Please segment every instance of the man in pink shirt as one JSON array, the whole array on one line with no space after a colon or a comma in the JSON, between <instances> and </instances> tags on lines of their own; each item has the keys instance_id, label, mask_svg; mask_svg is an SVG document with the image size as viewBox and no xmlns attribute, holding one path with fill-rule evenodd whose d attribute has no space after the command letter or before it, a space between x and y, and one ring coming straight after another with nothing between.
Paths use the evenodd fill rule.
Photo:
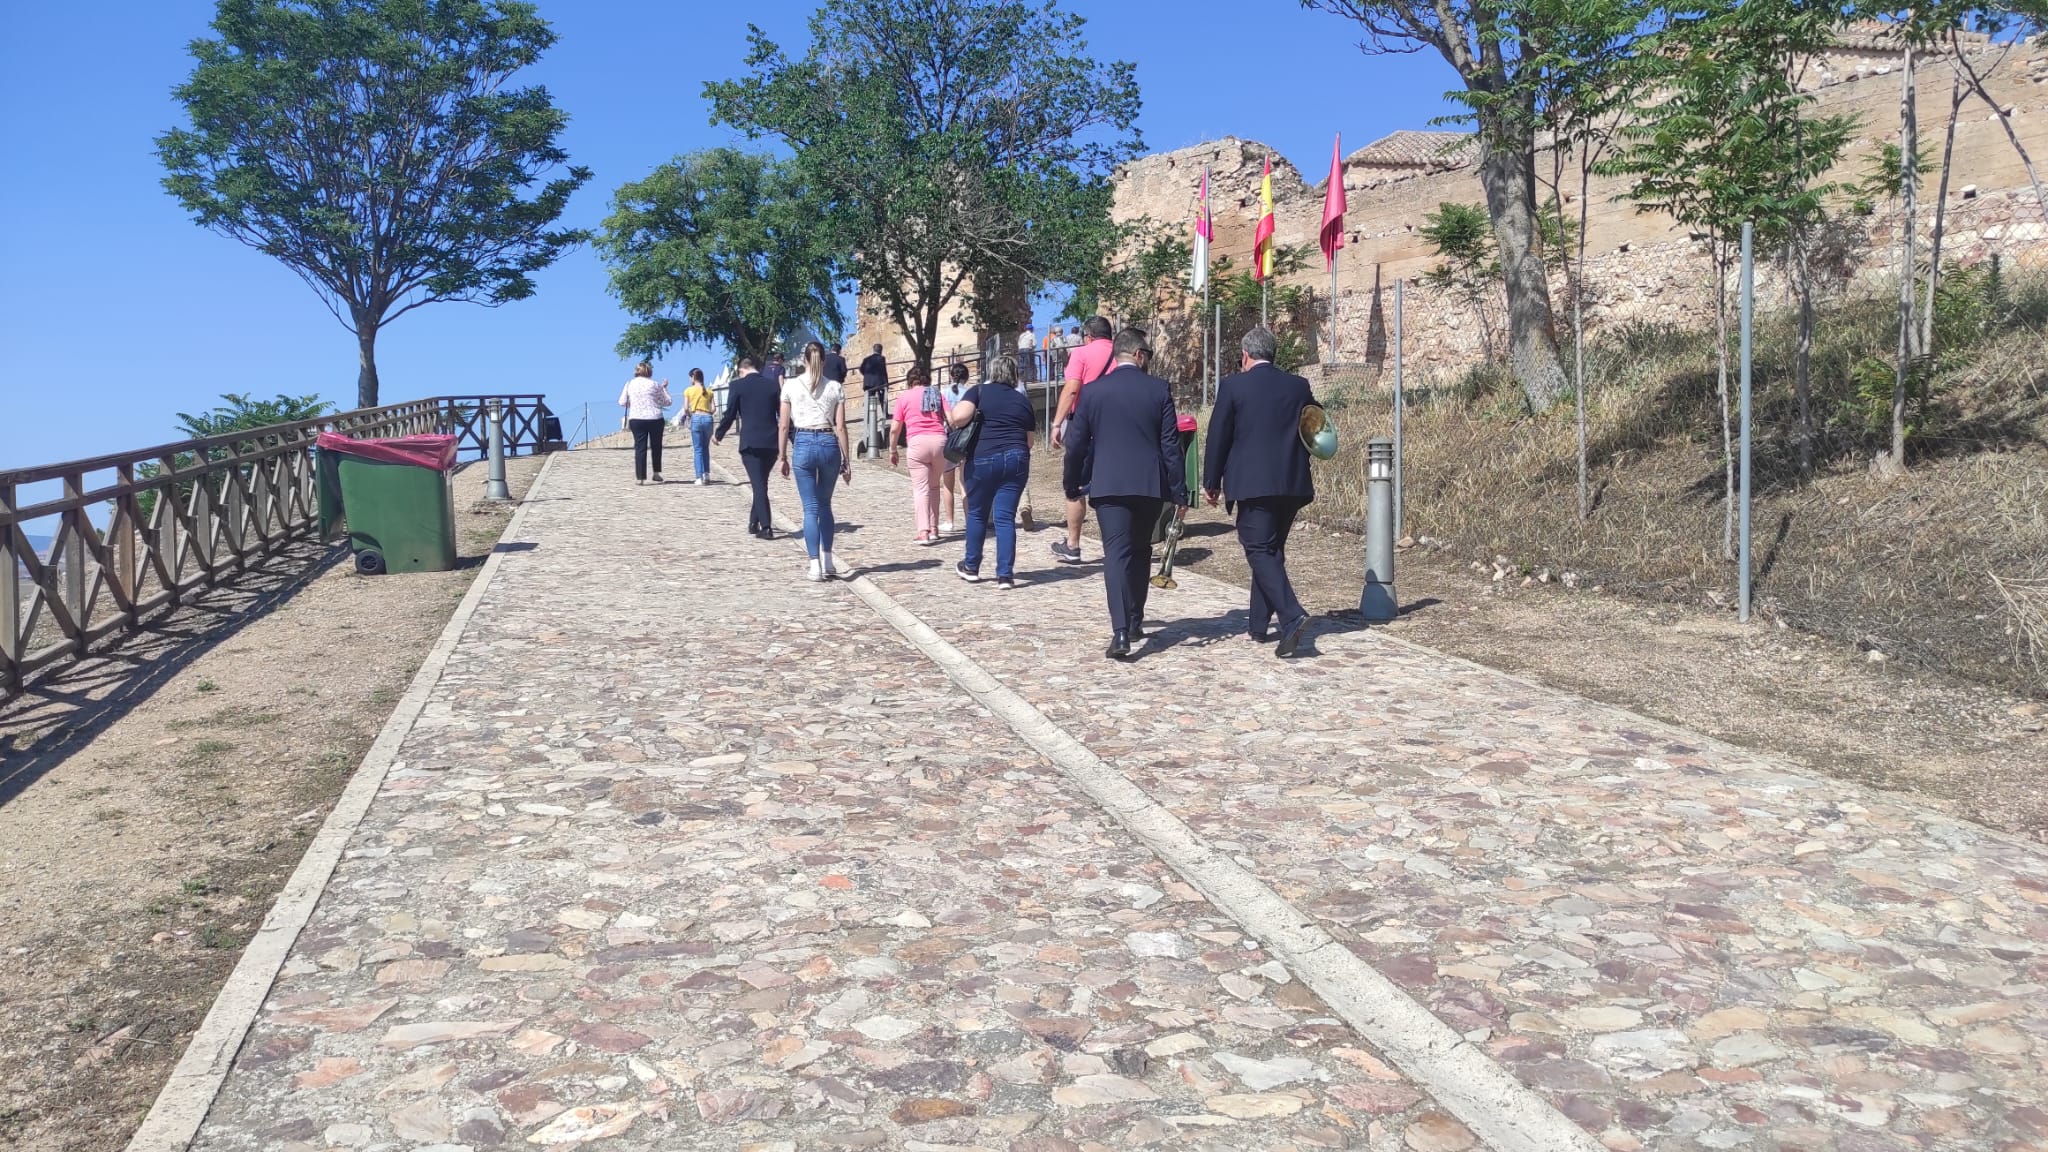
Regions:
<instances>
[{"instance_id":1,"label":"man in pink shirt","mask_svg":"<svg viewBox=\"0 0 2048 1152\"><path fill-rule=\"evenodd\" d=\"M1067 421L1074 411L1083 387L1104 375L1110 366L1113 349L1113 328L1105 317L1095 316L1088 319L1082 326L1083 344L1072 350L1068 357L1054 422L1052 440L1054 448L1062 448ZM1051 550L1060 563L1082 563L1080 544L1087 506L1085 492L1080 499L1069 499L1067 510L1067 539L1051 544Z\"/></svg>"}]
</instances>

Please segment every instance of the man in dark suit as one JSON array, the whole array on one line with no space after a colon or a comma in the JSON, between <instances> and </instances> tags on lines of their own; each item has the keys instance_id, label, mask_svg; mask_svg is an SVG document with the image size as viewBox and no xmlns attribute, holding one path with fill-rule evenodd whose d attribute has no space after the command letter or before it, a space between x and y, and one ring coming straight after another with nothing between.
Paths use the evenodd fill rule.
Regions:
<instances>
[{"instance_id":1,"label":"man in dark suit","mask_svg":"<svg viewBox=\"0 0 2048 1152\"><path fill-rule=\"evenodd\" d=\"M824 372L826 379L844 384L847 371L847 363L842 351L842 343L834 342L825 353L823 359Z\"/></svg>"},{"instance_id":2,"label":"man in dark suit","mask_svg":"<svg viewBox=\"0 0 2048 1152\"><path fill-rule=\"evenodd\" d=\"M742 357L739 363L739 377L730 383L727 408L714 434L714 443L721 442L736 420L740 423L739 453L748 476L753 498L748 527L749 533L765 540L774 539L767 486L779 449L780 390L760 372L751 357Z\"/></svg>"},{"instance_id":3,"label":"man in dark suit","mask_svg":"<svg viewBox=\"0 0 2048 1152\"><path fill-rule=\"evenodd\" d=\"M870 453L878 455L883 445L884 433L888 420L887 394L888 382L888 368L882 344L873 344L871 353L859 365L863 385L866 446Z\"/></svg>"},{"instance_id":4,"label":"man in dark suit","mask_svg":"<svg viewBox=\"0 0 2048 1152\"><path fill-rule=\"evenodd\" d=\"M1141 637L1150 565L1150 535L1166 500L1183 507L1189 503L1175 412L1168 384L1143 370L1151 350L1144 331L1126 328L1114 341L1113 368L1083 391L1066 433L1063 485L1069 500L1077 499L1085 486L1102 538L1104 574L1112 633L1106 656L1121 659L1131 655L1130 641Z\"/></svg>"},{"instance_id":5,"label":"man in dark suit","mask_svg":"<svg viewBox=\"0 0 2048 1152\"><path fill-rule=\"evenodd\" d=\"M1221 380L1209 421L1202 482L1209 505L1217 505L1219 496L1235 502L1237 531L1252 575L1249 623L1250 637L1261 642L1274 638L1269 629L1276 614L1279 620L1277 655L1293 656L1309 618L1293 592L1285 567L1285 550L1293 522L1301 509L1314 499L1309 455L1300 437L1299 420L1304 407L1317 404L1307 379L1278 370L1272 363L1277 341L1269 330L1256 326L1243 337L1241 372Z\"/></svg>"}]
</instances>

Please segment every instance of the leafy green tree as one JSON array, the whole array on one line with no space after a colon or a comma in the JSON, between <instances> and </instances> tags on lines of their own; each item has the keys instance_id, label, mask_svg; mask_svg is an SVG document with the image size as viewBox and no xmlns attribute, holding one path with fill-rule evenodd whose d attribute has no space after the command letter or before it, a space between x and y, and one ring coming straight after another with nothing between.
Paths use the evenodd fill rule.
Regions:
<instances>
[{"instance_id":1,"label":"leafy green tree","mask_svg":"<svg viewBox=\"0 0 2048 1152\"><path fill-rule=\"evenodd\" d=\"M457 299L495 305L533 295L532 275L584 238L582 232L552 227L589 170L576 166L523 199L522 192L568 158L556 141L567 120L542 86L510 87L513 74L538 60L556 37L531 4L510 0L219 0L212 38L193 41L194 72L174 91L192 125L167 131L156 141L169 190L199 224L271 255L296 272L359 341L358 405L376 406L379 392L374 346L381 326L424 304Z\"/></svg>"},{"instance_id":2,"label":"leafy green tree","mask_svg":"<svg viewBox=\"0 0 2048 1152\"><path fill-rule=\"evenodd\" d=\"M1433 246L1441 261L1424 274L1424 282L1435 288L1454 293L1466 302L1479 326L1483 358L1488 365L1499 363L1492 302L1502 283L1502 266L1488 216L1483 205L1442 202L1434 213L1426 213L1419 235Z\"/></svg>"},{"instance_id":3,"label":"leafy green tree","mask_svg":"<svg viewBox=\"0 0 2048 1152\"><path fill-rule=\"evenodd\" d=\"M1622 149L1602 170L1631 178L1628 195L1640 211L1659 211L1706 235L1714 262L1719 384L1726 486L1723 555L1733 558L1734 433L1728 394L1728 277L1744 222L1754 223L1756 250L1766 253L1783 249L1800 306L1800 336L1795 358L1795 393L1800 416L1799 447L1802 460L1810 459L1813 435L1809 388L1813 293L1805 253L1810 237L1826 218L1827 201L1839 188L1825 179L1856 127L1853 117L1809 115L1813 97L1799 88L1800 68L1831 45L1845 11L1830 0L1713 0L1660 31L1645 59L1655 62L1653 98L1622 128Z\"/></svg>"},{"instance_id":4,"label":"leafy green tree","mask_svg":"<svg viewBox=\"0 0 2048 1152\"><path fill-rule=\"evenodd\" d=\"M826 0L810 22L811 46L795 60L754 27L743 78L705 85L717 119L755 137L773 137L792 149L794 174L820 197L819 228L842 268L905 334L917 360L929 363L943 320L960 305L984 328L1006 328L1018 318L1001 314L1006 300L1101 275L1123 238L1109 219L1111 170L1142 146L1135 124L1140 105L1133 64L1099 62L1086 48L1083 20L1047 3L1029 5L1003 0Z\"/></svg>"},{"instance_id":5,"label":"leafy green tree","mask_svg":"<svg viewBox=\"0 0 2048 1152\"><path fill-rule=\"evenodd\" d=\"M297 396L280 394L269 400L257 400L246 394L228 393L221 397L223 403L208 411L196 414L183 412L177 414L178 426L189 439L202 439L314 419L331 413L332 405L312 394ZM153 515L156 491L138 493L138 504L146 524ZM161 475L161 466L153 461L137 465L137 478L147 481ZM177 453L174 462L179 471L193 466L199 461L196 452ZM189 498L189 484L180 486L179 500Z\"/></svg>"},{"instance_id":6,"label":"leafy green tree","mask_svg":"<svg viewBox=\"0 0 2048 1152\"><path fill-rule=\"evenodd\" d=\"M814 224L818 209L786 164L726 147L682 155L618 190L595 245L611 265L610 288L636 320L621 337L617 348L623 355L652 355L684 341L711 341L763 364L779 336L802 326L835 333L842 322L832 277L835 262Z\"/></svg>"},{"instance_id":7,"label":"leafy green tree","mask_svg":"<svg viewBox=\"0 0 2048 1152\"><path fill-rule=\"evenodd\" d=\"M1185 290L1192 263L1192 251L1183 229L1170 228L1149 217L1116 225L1124 239L1116 246L1118 254L1096 269L1082 269L1064 315L1079 321L1100 313L1120 326L1143 325L1154 318L1163 295Z\"/></svg>"}]
</instances>

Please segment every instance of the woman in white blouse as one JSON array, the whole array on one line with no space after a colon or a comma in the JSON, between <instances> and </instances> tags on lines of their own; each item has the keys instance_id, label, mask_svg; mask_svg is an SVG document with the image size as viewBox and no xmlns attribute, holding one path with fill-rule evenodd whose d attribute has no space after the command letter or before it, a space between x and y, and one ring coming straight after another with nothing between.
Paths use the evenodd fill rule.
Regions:
<instances>
[{"instance_id":1,"label":"woman in white blouse","mask_svg":"<svg viewBox=\"0 0 2048 1152\"><path fill-rule=\"evenodd\" d=\"M652 377L652 364L644 361L637 365L634 377L627 382L619 399L620 406L627 409L627 422L633 437L636 484L646 484L649 476L649 454L652 458L652 481L657 484L662 483L662 435L664 424L664 410L673 404L665 379L657 383Z\"/></svg>"},{"instance_id":2,"label":"woman in white blouse","mask_svg":"<svg viewBox=\"0 0 2048 1152\"><path fill-rule=\"evenodd\" d=\"M782 381L780 433L782 475L794 476L804 513L803 535L809 560L808 579L815 581L845 576L847 572L836 565L832 553L835 524L830 500L837 482L851 482L850 454L843 408L843 384L825 377L822 346L816 340L804 345L801 372Z\"/></svg>"}]
</instances>

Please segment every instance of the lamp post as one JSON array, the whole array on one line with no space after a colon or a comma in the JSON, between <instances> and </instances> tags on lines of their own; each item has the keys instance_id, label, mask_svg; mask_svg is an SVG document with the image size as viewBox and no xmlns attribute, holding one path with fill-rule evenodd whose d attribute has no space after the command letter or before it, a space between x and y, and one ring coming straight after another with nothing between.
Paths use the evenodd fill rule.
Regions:
<instances>
[{"instance_id":1,"label":"lamp post","mask_svg":"<svg viewBox=\"0 0 2048 1152\"><path fill-rule=\"evenodd\" d=\"M1390 621L1398 616L1398 602L1395 591L1394 568L1395 549L1393 483L1394 475L1394 445L1389 438L1377 437L1368 443L1367 469L1368 491L1366 533L1366 562L1365 581L1359 608L1360 616L1369 621Z\"/></svg>"}]
</instances>

